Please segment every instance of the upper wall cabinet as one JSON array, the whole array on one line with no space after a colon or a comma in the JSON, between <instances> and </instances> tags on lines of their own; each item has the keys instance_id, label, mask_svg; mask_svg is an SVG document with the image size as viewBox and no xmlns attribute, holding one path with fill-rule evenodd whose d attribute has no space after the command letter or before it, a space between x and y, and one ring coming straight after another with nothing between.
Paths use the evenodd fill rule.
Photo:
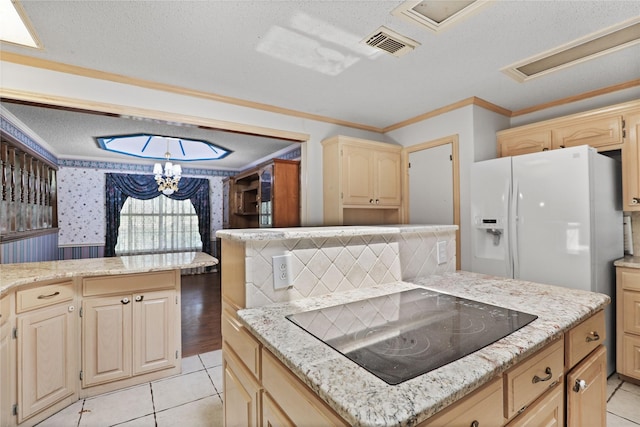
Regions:
<instances>
[{"instance_id":1,"label":"upper wall cabinet","mask_svg":"<svg viewBox=\"0 0 640 427\"><path fill-rule=\"evenodd\" d=\"M360 225L394 223L400 223L401 195L401 146L342 136L337 136L323 141L323 185L324 221L325 225Z\"/></svg>"},{"instance_id":2,"label":"upper wall cabinet","mask_svg":"<svg viewBox=\"0 0 640 427\"><path fill-rule=\"evenodd\" d=\"M623 144L624 135L624 114L633 106L634 102L573 115L501 131L497 133L498 153L500 157L517 155L583 145L588 145L602 151L621 149Z\"/></svg>"},{"instance_id":3,"label":"upper wall cabinet","mask_svg":"<svg viewBox=\"0 0 640 427\"><path fill-rule=\"evenodd\" d=\"M634 101L604 108L505 130L497 133L497 150L500 157L510 156L583 145L588 145L602 152L621 150L623 178L623 211L640 210L640 152L638 136L638 130L640 126L640 101Z\"/></svg>"}]
</instances>

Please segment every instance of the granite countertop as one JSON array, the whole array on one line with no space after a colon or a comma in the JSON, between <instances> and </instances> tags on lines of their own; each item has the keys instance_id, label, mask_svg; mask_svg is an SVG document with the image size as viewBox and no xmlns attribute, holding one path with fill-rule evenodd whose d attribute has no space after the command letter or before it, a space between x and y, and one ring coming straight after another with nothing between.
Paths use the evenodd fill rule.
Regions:
<instances>
[{"instance_id":1,"label":"granite countertop","mask_svg":"<svg viewBox=\"0 0 640 427\"><path fill-rule=\"evenodd\" d=\"M429 231L435 232L442 231L454 231L459 228L454 225L377 225L375 226L332 226L310 227L277 228L249 229L230 229L220 230L216 232L216 237L232 240L243 241L268 240L280 240L291 239L340 237L367 236L389 235L403 233L411 233Z\"/></svg>"},{"instance_id":2,"label":"granite countertop","mask_svg":"<svg viewBox=\"0 0 640 427\"><path fill-rule=\"evenodd\" d=\"M211 266L218 264L218 260L210 255L202 252L183 252L174 253L83 259L9 264L0 264L0 296L8 292L11 288L40 281L63 278L70 278L78 276L91 276L125 274Z\"/></svg>"},{"instance_id":3,"label":"granite countertop","mask_svg":"<svg viewBox=\"0 0 640 427\"><path fill-rule=\"evenodd\" d=\"M614 263L615 266L633 268L639 268L640 270L640 257L638 256L624 256L626 257L616 260Z\"/></svg>"},{"instance_id":4,"label":"granite countertop","mask_svg":"<svg viewBox=\"0 0 640 427\"><path fill-rule=\"evenodd\" d=\"M606 295L552 286L463 272L458 272L439 276L432 276L412 283L400 282L317 297L238 311L238 315L244 325L277 357L321 398L351 425L368 426L411 426L426 419L529 356L608 304L611 299ZM340 304L415 288L420 286L461 297L537 315L538 319L510 335L470 355L430 372L395 386L389 385L368 372L286 319L286 315Z\"/></svg>"}]
</instances>

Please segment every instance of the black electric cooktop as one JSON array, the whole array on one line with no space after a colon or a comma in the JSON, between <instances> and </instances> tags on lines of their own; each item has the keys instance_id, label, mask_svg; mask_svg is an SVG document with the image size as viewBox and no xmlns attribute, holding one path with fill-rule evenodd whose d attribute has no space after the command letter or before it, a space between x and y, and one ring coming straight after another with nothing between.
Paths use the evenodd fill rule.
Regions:
<instances>
[{"instance_id":1,"label":"black electric cooktop","mask_svg":"<svg viewBox=\"0 0 640 427\"><path fill-rule=\"evenodd\" d=\"M287 316L285 317L390 385L395 385L440 367L472 353L516 331L536 319L534 315L449 295L426 289L420 288Z\"/></svg>"}]
</instances>

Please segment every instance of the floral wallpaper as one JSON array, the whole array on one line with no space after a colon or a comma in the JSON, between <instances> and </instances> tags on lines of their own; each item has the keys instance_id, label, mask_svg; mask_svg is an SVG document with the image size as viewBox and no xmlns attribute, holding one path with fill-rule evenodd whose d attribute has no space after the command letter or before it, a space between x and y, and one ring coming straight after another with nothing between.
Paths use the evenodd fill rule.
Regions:
<instances>
[{"instance_id":1,"label":"floral wallpaper","mask_svg":"<svg viewBox=\"0 0 640 427\"><path fill-rule=\"evenodd\" d=\"M59 246L86 246L91 245L100 246L105 244L105 174L109 172L127 173L132 171L124 170L115 170L95 169L80 167L60 167L57 175L59 239ZM211 212L211 235L215 236L215 231L222 228L222 176L208 177L210 182Z\"/></svg>"}]
</instances>

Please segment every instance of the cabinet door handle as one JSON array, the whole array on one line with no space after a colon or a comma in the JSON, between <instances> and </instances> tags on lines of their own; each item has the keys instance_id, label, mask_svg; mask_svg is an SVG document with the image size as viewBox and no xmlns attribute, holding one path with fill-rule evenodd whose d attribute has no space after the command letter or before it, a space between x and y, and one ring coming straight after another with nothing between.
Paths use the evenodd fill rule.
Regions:
<instances>
[{"instance_id":1,"label":"cabinet door handle","mask_svg":"<svg viewBox=\"0 0 640 427\"><path fill-rule=\"evenodd\" d=\"M479 427L480 425L480 423L476 420L474 420L470 425L470 427Z\"/></svg>"},{"instance_id":2,"label":"cabinet door handle","mask_svg":"<svg viewBox=\"0 0 640 427\"><path fill-rule=\"evenodd\" d=\"M376 199L375 203L377 204L375 205L379 204L379 199Z\"/></svg>"},{"instance_id":3,"label":"cabinet door handle","mask_svg":"<svg viewBox=\"0 0 640 427\"><path fill-rule=\"evenodd\" d=\"M588 342L597 341L600 339L598 332L597 334L597 331L591 331L584 341Z\"/></svg>"},{"instance_id":4,"label":"cabinet door handle","mask_svg":"<svg viewBox=\"0 0 640 427\"><path fill-rule=\"evenodd\" d=\"M36 298L39 299L49 299L54 297L60 295L60 293L61 292L57 291L53 293L48 295L40 295Z\"/></svg>"},{"instance_id":5,"label":"cabinet door handle","mask_svg":"<svg viewBox=\"0 0 640 427\"><path fill-rule=\"evenodd\" d=\"M144 298L144 296L143 295L139 295L135 297L135 301L138 302L142 301Z\"/></svg>"},{"instance_id":6,"label":"cabinet door handle","mask_svg":"<svg viewBox=\"0 0 640 427\"><path fill-rule=\"evenodd\" d=\"M636 197L634 197L633 199L632 197L631 203L632 205L636 205L636 204L640 203L640 198Z\"/></svg>"},{"instance_id":7,"label":"cabinet door handle","mask_svg":"<svg viewBox=\"0 0 640 427\"><path fill-rule=\"evenodd\" d=\"M573 387L573 391L575 392L579 392L582 390L586 389L587 385L586 381L584 380L578 379L577 378Z\"/></svg>"},{"instance_id":8,"label":"cabinet door handle","mask_svg":"<svg viewBox=\"0 0 640 427\"><path fill-rule=\"evenodd\" d=\"M371 204L373 204L373 199L370 199L369 202Z\"/></svg>"},{"instance_id":9,"label":"cabinet door handle","mask_svg":"<svg viewBox=\"0 0 640 427\"><path fill-rule=\"evenodd\" d=\"M535 375L532 380L532 383L536 383L550 380L552 377L552 372L550 367L548 367L545 369L545 373L548 375L543 378L539 377L540 376Z\"/></svg>"},{"instance_id":10,"label":"cabinet door handle","mask_svg":"<svg viewBox=\"0 0 640 427\"><path fill-rule=\"evenodd\" d=\"M121 303L125 305L129 303L130 302L129 298L126 297L122 299L121 302Z\"/></svg>"}]
</instances>

